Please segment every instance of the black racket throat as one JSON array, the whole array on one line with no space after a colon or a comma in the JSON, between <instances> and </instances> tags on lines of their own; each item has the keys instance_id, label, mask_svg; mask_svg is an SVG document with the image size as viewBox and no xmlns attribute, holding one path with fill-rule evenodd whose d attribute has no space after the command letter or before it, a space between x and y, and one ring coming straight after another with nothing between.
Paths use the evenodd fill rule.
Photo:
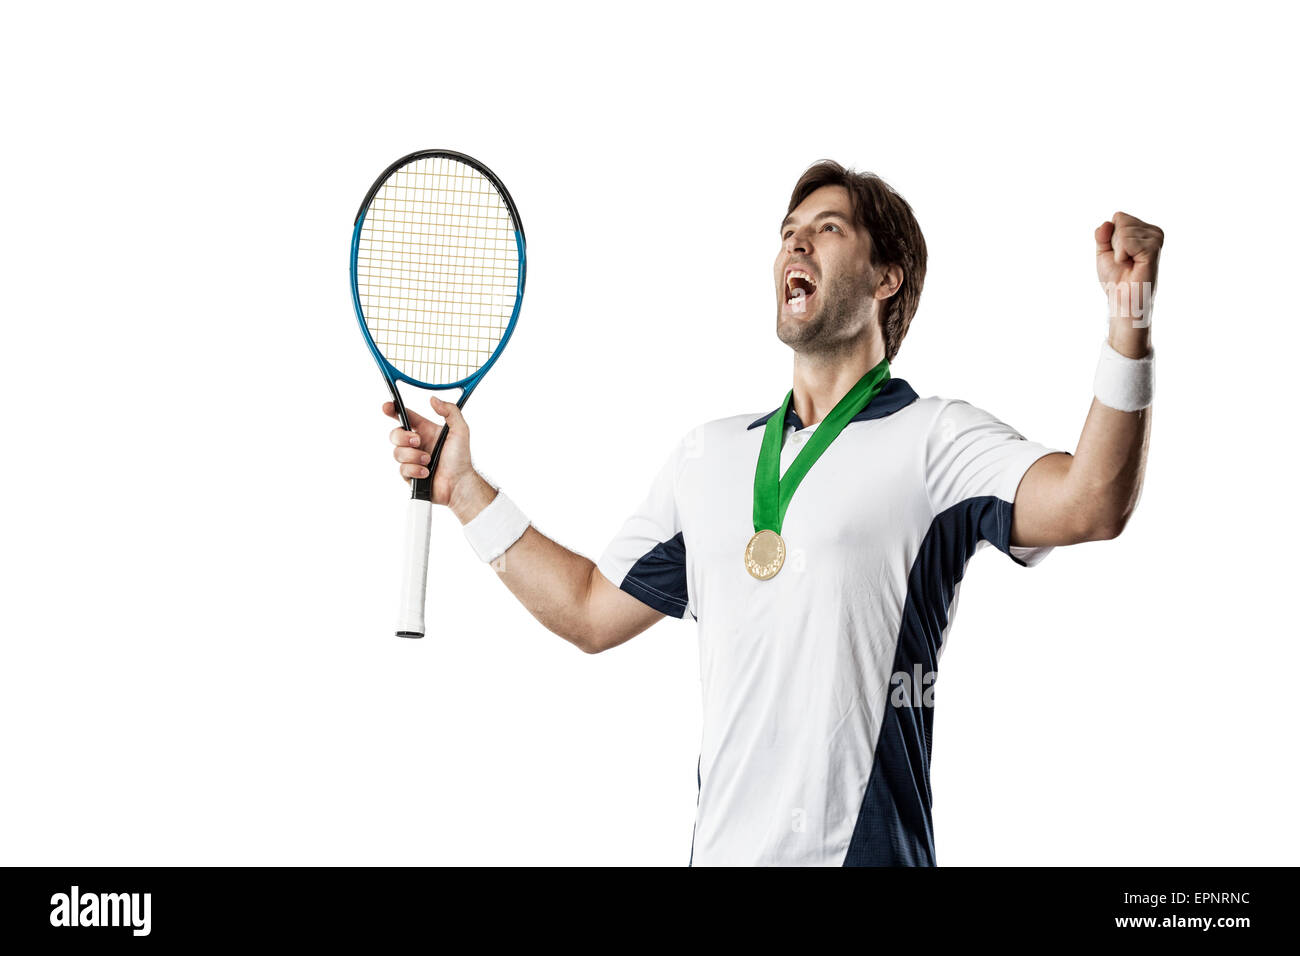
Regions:
<instances>
[{"instance_id":1,"label":"black racket throat","mask_svg":"<svg viewBox=\"0 0 1300 956\"><path fill-rule=\"evenodd\" d=\"M449 426L444 423L433 449L429 466L429 477L411 479L412 499L433 502L433 477L440 459L442 450L449 433ZM399 391L393 381L388 382L395 409L404 430L411 431L410 419ZM458 408L463 408L470 394L466 391L456 403ZM410 633L398 634L406 637L424 636Z\"/></svg>"}]
</instances>

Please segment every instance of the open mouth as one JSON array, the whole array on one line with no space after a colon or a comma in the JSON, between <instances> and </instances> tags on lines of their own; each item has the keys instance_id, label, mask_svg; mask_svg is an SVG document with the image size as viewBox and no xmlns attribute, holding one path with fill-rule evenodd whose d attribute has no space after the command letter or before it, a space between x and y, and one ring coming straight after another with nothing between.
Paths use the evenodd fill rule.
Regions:
<instances>
[{"instance_id":1,"label":"open mouth","mask_svg":"<svg viewBox=\"0 0 1300 956\"><path fill-rule=\"evenodd\" d=\"M789 271L786 276L786 287L785 302L792 312L801 313L806 310L810 299L816 294L817 285L815 279L808 273L801 270L795 269Z\"/></svg>"}]
</instances>

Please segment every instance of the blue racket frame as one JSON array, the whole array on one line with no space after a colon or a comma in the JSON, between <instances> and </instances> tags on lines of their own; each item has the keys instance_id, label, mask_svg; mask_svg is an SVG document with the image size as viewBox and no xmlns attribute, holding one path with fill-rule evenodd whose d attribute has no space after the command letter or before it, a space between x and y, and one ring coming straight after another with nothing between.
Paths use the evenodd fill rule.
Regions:
<instances>
[{"instance_id":1,"label":"blue racket frame","mask_svg":"<svg viewBox=\"0 0 1300 956\"><path fill-rule=\"evenodd\" d=\"M456 404L458 408L463 408L470 395L497 360L512 336L521 308L526 278L526 240L518 210L501 180L481 162L465 154L448 150L435 149L416 151L392 163L377 179L365 197L355 220L350 253L350 278L353 303L359 325L367 346L379 367L393 397L395 408L404 428L410 430L409 418L396 383L401 381L422 389L434 391L462 388L462 393ZM447 157L474 168L490 180L505 202L514 225L519 265L517 279L516 298L510 320L499 342L489 358L476 372L458 381L444 384L426 383L403 373L385 358L374 341L367 325L360 300L357 269L360 236L370 204L377 192L394 172L417 160L436 157ZM412 498L432 500L432 481L448 431L445 423L431 455L428 478L412 480Z\"/></svg>"}]
</instances>

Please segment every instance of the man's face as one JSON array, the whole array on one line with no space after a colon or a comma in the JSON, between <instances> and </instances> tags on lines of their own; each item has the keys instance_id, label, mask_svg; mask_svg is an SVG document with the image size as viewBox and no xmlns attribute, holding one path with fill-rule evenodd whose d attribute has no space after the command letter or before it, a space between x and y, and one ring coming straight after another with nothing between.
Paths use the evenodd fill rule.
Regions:
<instances>
[{"instance_id":1,"label":"man's face","mask_svg":"<svg viewBox=\"0 0 1300 956\"><path fill-rule=\"evenodd\" d=\"M871 237L854 222L849 194L843 186L824 186L811 193L794 209L781 226L782 244L774 265L778 309L777 336L797 352L814 353L840 350L859 342L875 320L873 290L878 278L870 263Z\"/></svg>"}]
</instances>

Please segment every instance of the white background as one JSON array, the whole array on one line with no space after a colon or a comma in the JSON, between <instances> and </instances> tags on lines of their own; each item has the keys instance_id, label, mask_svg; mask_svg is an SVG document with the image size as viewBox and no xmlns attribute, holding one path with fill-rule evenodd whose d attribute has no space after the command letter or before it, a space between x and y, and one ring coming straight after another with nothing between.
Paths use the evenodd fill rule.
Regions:
<instances>
[{"instance_id":1,"label":"white background","mask_svg":"<svg viewBox=\"0 0 1300 956\"><path fill-rule=\"evenodd\" d=\"M1139 511L1119 540L1061 549L1030 570L989 549L971 562L938 684L933 779L940 864L1296 864L1294 544L1295 225L1291 25L1271 5L1091 4L1064 12L1039 5L701 4L402 4L22 5L5 15L4 275L0 862L22 864L449 863L686 864L693 826L700 713L695 626L670 620L608 654L589 658L539 626L473 556L450 514L434 516L433 631L422 643L392 638L405 490L390 459L384 385L357 331L346 279L351 222L367 186L392 159L421 146L462 149L493 166L517 199L529 236L529 285L516 337L468 408L476 460L552 537L594 559L637 503L677 437L704 420L774 407L789 386L790 353L776 339L772 265L788 194L801 170L824 155L882 175L912 202L929 242L930 268L919 312L893 370L922 394L967 399L1046 445L1073 450L1087 410L1106 310L1093 263L1093 229L1120 208L1166 229L1153 336L1159 370L1150 463Z\"/></svg>"}]
</instances>

